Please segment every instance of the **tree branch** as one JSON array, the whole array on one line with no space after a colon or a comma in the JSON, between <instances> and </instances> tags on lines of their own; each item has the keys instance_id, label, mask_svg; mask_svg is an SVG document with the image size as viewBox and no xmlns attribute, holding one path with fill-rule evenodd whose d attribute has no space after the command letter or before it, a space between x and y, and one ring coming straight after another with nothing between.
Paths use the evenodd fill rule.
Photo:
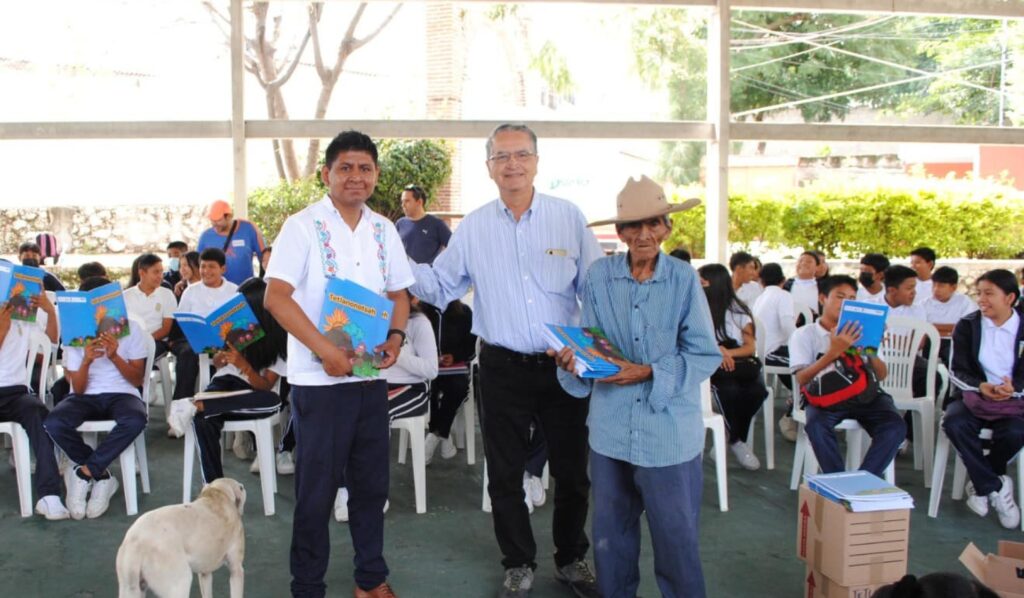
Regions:
<instances>
[{"instance_id":1,"label":"tree branch","mask_svg":"<svg viewBox=\"0 0 1024 598\"><path fill-rule=\"evenodd\" d=\"M277 78L267 84L267 87L278 88L289 80L299 63L302 55L311 36L310 30L307 30L292 60L283 73L279 74Z\"/></svg>"},{"instance_id":2,"label":"tree branch","mask_svg":"<svg viewBox=\"0 0 1024 598\"><path fill-rule=\"evenodd\" d=\"M329 73L324 66L319 39L318 24L323 8L323 3L312 3L309 9L309 31L313 44L314 62L317 73L322 82L329 78Z\"/></svg>"},{"instance_id":3,"label":"tree branch","mask_svg":"<svg viewBox=\"0 0 1024 598\"><path fill-rule=\"evenodd\" d=\"M208 11L213 22L225 37L230 38L230 19L222 13L207 0L203 0L202 4Z\"/></svg>"},{"instance_id":4,"label":"tree branch","mask_svg":"<svg viewBox=\"0 0 1024 598\"><path fill-rule=\"evenodd\" d=\"M363 38L354 40L350 45L349 50L350 53L370 42L388 25L402 7L403 3L399 3L379 26L371 33Z\"/></svg>"}]
</instances>

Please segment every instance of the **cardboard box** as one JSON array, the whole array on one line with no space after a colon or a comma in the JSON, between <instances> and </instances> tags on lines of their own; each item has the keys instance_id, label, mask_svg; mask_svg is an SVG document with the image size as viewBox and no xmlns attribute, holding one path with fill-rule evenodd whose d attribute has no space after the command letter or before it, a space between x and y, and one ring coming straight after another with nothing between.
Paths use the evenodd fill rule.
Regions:
<instances>
[{"instance_id":1,"label":"cardboard box","mask_svg":"<svg viewBox=\"0 0 1024 598\"><path fill-rule=\"evenodd\" d=\"M797 556L810 567L820 572L840 586L849 587L896 582L906 574L908 553L910 510L898 510L857 513L849 512L843 506L812 491L805 485L801 485L799 495L797 542Z\"/></svg>"},{"instance_id":2,"label":"cardboard box","mask_svg":"<svg viewBox=\"0 0 1024 598\"><path fill-rule=\"evenodd\" d=\"M969 571L981 582L996 592L1003 598L1024 598L1024 543L1005 541L999 541L998 546L998 553L985 555L972 543L968 544L960 556L960 560Z\"/></svg>"},{"instance_id":3,"label":"cardboard box","mask_svg":"<svg viewBox=\"0 0 1024 598\"><path fill-rule=\"evenodd\" d=\"M878 589L887 584L887 582L882 582L863 585L849 586L843 586L830 579L817 570L807 567L805 581L805 598L870 598Z\"/></svg>"}]
</instances>

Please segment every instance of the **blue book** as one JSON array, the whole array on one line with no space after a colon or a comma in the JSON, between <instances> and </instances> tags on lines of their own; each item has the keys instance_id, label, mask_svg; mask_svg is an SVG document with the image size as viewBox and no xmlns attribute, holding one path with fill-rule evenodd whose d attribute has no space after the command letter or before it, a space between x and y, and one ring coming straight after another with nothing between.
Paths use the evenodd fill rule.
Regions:
<instances>
[{"instance_id":1,"label":"blue book","mask_svg":"<svg viewBox=\"0 0 1024 598\"><path fill-rule=\"evenodd\" d=\"M345 279L332 278L327 282L318 328L333 344L347 351L353 362L353 376L375 378L379 375L379 355L374 354L374 349L386 341L394 305L392 301L352 281Z\"/></svg>"},{"instance_id":2,"label":"blue book","mask_svg":"<svg viewBox=\"0 0 1024 598\"><path fill-rule=\"evenodd\" d=\"M42 269L6 262L0 262L0 303L7 303L13 307L12 320L31 322L36 322L37 308L33 308L31 304L32 299L43 293L43 279L45 274Z\"/></svg>"},{"instance_id":3,"label":"blue book","mask_svg":"<svg viewBox=\"0 0 1024 598\"><path fill-rule=\"evenodd\" d=\"M58 291L56 301L61 331L61 339L64 346L83 347L104 332L108 332L118 339L128 335L130 331L128 315L120 284L115 281L88 291Z\"/></svg>"},{"instance_id":4,"label":"blue book","mask_svg":"<svg viewBox=\"0 0 1024 598\"><path fill-rule=\"evenodd\" d=\"M582 378L599 379L614 375L622 368L609 361L610 358L626 360L622 353L607 337L600 327L576 327L551 324L545 324L544 336L551 348L559 352L565 345L571 348L576 358L575 367L577 375Z\"/></svg>"},{"instance_id":5,"label":"blue book","mask_svg":"<svg viewBox=\"0 0 1024 598\"><path fill-rule=\"evenodd\" d=\"M832 501L843 505L852 512L865 512L898 509L913 509L913 498L905 491L866 471L849 471L826 474L810 474L804 477L808 487L813 491Z\"/></svg>"},{"instance_id":6,"label":"blue book","mask_svg":"<svg viewBox=\"0 0 1024 598\"><path fill-rule=\"evenodd\" d=\"M845 300L842 305L840 316L836 330L841 331L847 322L858 322L861 327L861 338L853 345L868 352L877 352L885 332L885 325L889 310L888 305L852 300Z\"/></svg>"},{"instance_id":7,"label":"blue book","mask_svg":"<svg viewBox=\"0 0 1024 598\"><path fill-rule=\"evenodd\" d=\"M205 317L194 313L178 312L173 314L188 342L196 354L205 353L211 355L228 348L229 342L239 352L264 337L265 333L251 308L241 294L237 294Z\"/></svg>"}]
</instances>

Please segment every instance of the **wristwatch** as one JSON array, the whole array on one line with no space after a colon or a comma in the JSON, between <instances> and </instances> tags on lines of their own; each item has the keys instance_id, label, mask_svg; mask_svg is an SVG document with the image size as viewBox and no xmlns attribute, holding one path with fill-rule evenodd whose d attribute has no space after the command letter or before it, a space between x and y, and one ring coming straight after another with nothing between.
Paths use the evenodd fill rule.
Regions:
<instances>
[{"instance_id":1,"label":"wristwatch","mask_svg":"<svg viewBox=\"0 0 1024 598\"><path fill-rule=\"evenodd\" d=\"M387 330L387 338L393 335L397 334L401 336L401 343L404 344L407 338L406 333L400 329L395 328Z\"/></svg>"}]
</instances>

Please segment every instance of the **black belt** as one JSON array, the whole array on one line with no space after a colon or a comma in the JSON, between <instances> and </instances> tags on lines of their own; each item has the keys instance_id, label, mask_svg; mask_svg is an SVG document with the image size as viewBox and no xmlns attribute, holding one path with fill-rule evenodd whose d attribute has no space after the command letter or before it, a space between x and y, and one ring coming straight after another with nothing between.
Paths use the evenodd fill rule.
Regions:
<instances>
[{"instance_id":1,"label":"black belt","mask_svg":"<svg viewBox=\"0 0 1024 598\"><path fill-rule=\"evenodd\" d=\"M523 365L534 366L555 367L555 359L545 353L520 353L500 346L487 343L482 343L482 356L489 353L489 357L500 359L513 363Z\"/></svg>"}]
</instances>

